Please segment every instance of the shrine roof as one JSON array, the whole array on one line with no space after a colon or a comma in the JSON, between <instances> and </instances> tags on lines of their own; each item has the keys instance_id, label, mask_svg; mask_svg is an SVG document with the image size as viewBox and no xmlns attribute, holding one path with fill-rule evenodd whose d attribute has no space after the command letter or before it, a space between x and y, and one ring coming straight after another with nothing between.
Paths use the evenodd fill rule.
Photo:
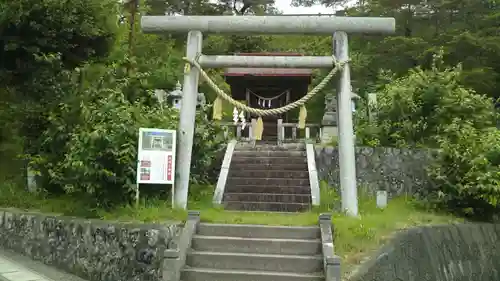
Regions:
<instances>
[{"instance_id":1,"label":"shrine roof","mask_svg":"<svg viewBox=\"0 0 500 281\"><path fill-rule=\"evenodd\" d=\"M280 77L310 77L312 74L312 69L288 68L227 68L225 71L224 76L228 77L229 76L245 76L249 75L252 76L273 77L271 76ZM234 55L247 56L304 56L299 53L280 53L264 52L262 53L239 53Z\"/></svg>"}]
</instances>

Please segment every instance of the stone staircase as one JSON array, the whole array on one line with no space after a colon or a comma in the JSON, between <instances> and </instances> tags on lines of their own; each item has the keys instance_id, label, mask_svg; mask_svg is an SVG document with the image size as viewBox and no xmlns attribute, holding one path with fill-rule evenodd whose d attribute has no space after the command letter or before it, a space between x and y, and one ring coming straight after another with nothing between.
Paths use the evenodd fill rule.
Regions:
<instances>
[{"instance_id":1,"label":"stone staircase","mask_svg":"<svg viewBox=\"0 0 500 281\"><path fill-rule=\"evenodd\" d=\"M196 227L191 244L191 249L187 251L185 266L181 269L180 281L304 281L325 281L322 247L321 232L319 227L295 227L273 226L242 225L209 224L201 223Z\"/></svg>"},{"instance_id":2,"label":"stone staircase","mask_svg":"<svg viewBox=\"0 0 500 281\"><path fill-rule=\"evenodd\" d=\"M225 188L222 202L226 210L265 211L292 212L305 211L311 209L311 194L305 144L286 144L282 146L267 144L261 144L255 145L238 143L233 153Z\"/></svg>"}]
</instances>

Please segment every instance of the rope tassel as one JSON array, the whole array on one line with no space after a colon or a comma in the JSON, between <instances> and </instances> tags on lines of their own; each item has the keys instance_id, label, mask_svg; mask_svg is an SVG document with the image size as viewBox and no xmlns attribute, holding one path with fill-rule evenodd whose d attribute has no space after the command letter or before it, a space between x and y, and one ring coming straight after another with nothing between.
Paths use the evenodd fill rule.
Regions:
<instances>
[{"instance_id":1,"label":"rope tassel","mask_svg":"<svg viewBox=\"0 0 500 281\"><path fill-rule=\"evenodd\" d=\"M213 107L213 120L221 120L222 118L222 99L219 97L217 97L214 102Z\"/></svg>"},{"instance_id":2,"label":"rope tassel","mask_svg":"<svg viewBox=\"0 0 500 281\"><path fill-rule=\"evenodd\" d=\"M306 105L302 105L299 112L298 128L300 129L304 129L306 124L307 114L307 110L305 106Z\"/></svg>"},{"instance_id":3,"label":"rope tassel","mask_svg":"<svg viewBox=\"0 0 500 281\"><path fill-rule=\"evenodd\" d=\"M264 129L262 117L259 117L257 120L256 125L254 129L254 132L255 140L261 140L262 138L263 131Z\"/></svg>"}]
</instances>

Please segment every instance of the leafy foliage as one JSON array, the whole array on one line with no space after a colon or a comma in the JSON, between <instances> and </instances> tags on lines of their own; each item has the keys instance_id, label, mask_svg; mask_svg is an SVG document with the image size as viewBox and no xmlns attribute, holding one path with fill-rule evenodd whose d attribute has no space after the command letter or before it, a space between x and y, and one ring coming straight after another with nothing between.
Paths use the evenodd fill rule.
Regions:
<instances>
[{"instance_id":1,"label":"leafy foliage","mask_svg":"<svg viewBox=\"0 0 500 281\"><path fill-rule=\"evenodd\" d=\"M94 83L98 86L90 85L84 88L76 88L67 96L65 101L54 108L49 117L50 123L42 138L42 146L39 154L32 160L32 166L37 168L47 180L50 192L90 194L102 204L108 204L128 201L135 184L138 131L140 127L147 127L175 129L178 123L178 111L170 107L163 108L158 105L147 105L140 99L132 101L124 95L138 82L130 78L116 79L117 68L109 68L102 78ZM203 119L199 113L193 153L193 183L205 183L212 179L207 171L211 168L222 145L222 139L217 127ZM151 93L143 92L142 96L151 95Z\"/></svg>"},{"instance_id":2,"label":"leafy foliage","mask_svg":"<svg viewBox=\"0 0 500 281\"><path fill-rule=\"evenodd\" d=\"M496 127L497 114L491 99L475 92L460 85L461 67L442 69L443 60L439 53L434 58L431 69L423 70L419 67L412 69L408 75L394 80L380 87L381 91L378 97L378 120L371 123L361 117L359 121L357 138L365 145L373 146L379 144L385 146L430 148L435 160L429 168L430 183L424 197L432 206L445 207L465 215L487 218L499 210L500 190L500 132ZM387 72L380 80L387 81Z\"/></svg>"},{"instance_id":3,"label":"leafy foliage","mask_svg":"<svg viewBox=\"0 0 500 281\"><path fill-rule=\"evenodd\" d=\"M429 174L434 181L426 195L426 200L435 206L447 208L465 215L486 220L498 213L500 205L500 131L493 127L482 129L476 128L472 122L455 119L452 124L445 128L444 134L438 138L439 147L435 162L429 169Z\"/></svg>"},{"instance_id":4,"label":"leafy foliage","mask_svg":"<svg viewBox=\"0 0 500 281\"><path fill-rule=\"evenodd\" d=\"M103 0L77 0L73 1L45 0L35 2L27 0L11 1L1 0L0 5L0 56L0 68L11 71L19 75L28 75L44 63L36 58L48 54L60 54L63 62L70 67L77 65L93 57L106 55L109 49L113 45L117 24L118 17L109 16L109 14L117 14L117 1Z\"/></svg>"},{"instance_id":5,"label":"leafy foliage","mask_svg":"<svg viewBox=\"0 0 500 281\"><path fill-rule=\"evenodd\" d=\"M419 67L411 70L408 75L400 78L393 78L393 81L381 87L381 92L377 95L378 103L378 129L369 133L379 135L380 145L385 146L425 146L436 147L436 141L434 137L442 134L445 128L458 120L471 123L474 128L487 128L495 125L496 119L496 113L493 106L492 100L469 89L464 88L459 81L461 73L461 66L441 69L442 59L438 54L434 59L431 69L425 70ZM382 81L386 81L388 77L382 77Z\"/></svg>"}]
</instances>

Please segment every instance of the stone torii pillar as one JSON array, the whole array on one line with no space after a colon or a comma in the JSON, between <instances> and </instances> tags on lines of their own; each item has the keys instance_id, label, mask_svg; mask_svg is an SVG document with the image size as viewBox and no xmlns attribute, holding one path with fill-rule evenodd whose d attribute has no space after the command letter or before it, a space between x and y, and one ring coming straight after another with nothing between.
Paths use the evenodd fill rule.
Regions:
<instances>
[{"instance_id":1,"label":"stone torii pillar","mask_svg":"<svg viewBox=\"0 0 500 281\"><path fill-rule=\"evenodd\" d=\"M395 33L395 18L355 17L319 16L298 16L293 18L281 16L144 16L141 20L141 27L145 33L161 33L188 32L186 57L191 60L198 59L199 64L205 68L240 67L271 68L332 68L335 60L330 56L319 57L305 56L298 57L288 56L210 56L202 55L202 33L231 34L267 34L284 35L288 34L303 35L334 35L335 55L340 61L344 61L348 58L347 33ZM357 216L358 212L352 115L351 110L350 71L346 63L340 74L339 111L339 160L342 196L342 205L347 214L351 216ZM193 67L186 67L183 90L182 109L180 114L179 133L176 169L175 203L177 207L186 208L187 201L195 120L195 114L199 71Z\"/></svg>"}]
</instances>

